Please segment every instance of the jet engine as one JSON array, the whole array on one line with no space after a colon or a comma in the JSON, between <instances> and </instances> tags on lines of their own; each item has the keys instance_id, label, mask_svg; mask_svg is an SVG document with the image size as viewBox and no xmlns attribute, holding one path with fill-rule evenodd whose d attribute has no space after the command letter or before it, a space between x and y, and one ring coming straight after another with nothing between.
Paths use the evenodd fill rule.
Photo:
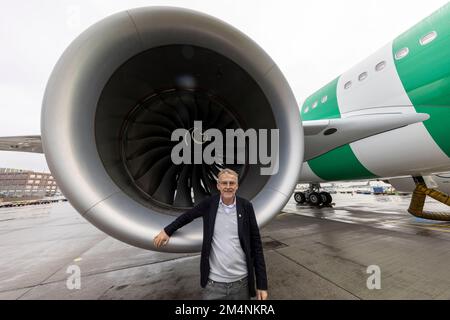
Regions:
<instances>
[{"instance_id":1,"label":"jet engine","mask_svg":"<svg viewBox=\"0 0 450 320\"><path fill-rule=\"evenodd\" d=\"M252 201L260 227L270 221L285 205L295 187L303 159L303 132L296 100L286 80L272 59L254 42L235 28L217 19L201 13L183 9L163 7L149 7L129 10L112 15L90 27L71 43L56 64L48 82L44 96L41 120L42 144L49 167L64 194L76 210L87 220L106 233L131 245L152 250L175 252L194 252L200 250L202 242L202 220L198 219L176 232L165 247L157 249L153 246L153 237L179 215L217 191L216 182L218 171L226 166L239 172L239 195ZM240 163L222 158L212 163L173 164L170 153L176 142L171 139L172 132L181 127L192 133L195 121L201 121L204 128L216 128L222 132L228 129L279 129L278 172L272 175L262 175L260 171L263 164Z\"/></svg>"}]
</instances>

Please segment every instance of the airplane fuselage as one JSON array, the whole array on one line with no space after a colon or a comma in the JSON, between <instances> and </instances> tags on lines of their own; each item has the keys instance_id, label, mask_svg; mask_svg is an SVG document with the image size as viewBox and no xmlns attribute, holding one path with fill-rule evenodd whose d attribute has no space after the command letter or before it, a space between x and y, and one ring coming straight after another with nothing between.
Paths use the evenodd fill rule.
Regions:
<instances>
[{"instance_id":1,"label":"airplane fuselage","mask_svg":"<svg viewBox=\"0 0 450 320\"><path fill-rule=\"evenodd\" d=\"M412 175L422 175L438 172L450 171L450 144L448 124L450 117L450 3L399 36L369 57L335 79L307 98L301 108L301 117L303 121L326 119L349 118L357 115L426 113L431 117L427 120L371 136L339 147L303 163L300 182L312 182L345 180Z\"/></svg>"}]
</instances>

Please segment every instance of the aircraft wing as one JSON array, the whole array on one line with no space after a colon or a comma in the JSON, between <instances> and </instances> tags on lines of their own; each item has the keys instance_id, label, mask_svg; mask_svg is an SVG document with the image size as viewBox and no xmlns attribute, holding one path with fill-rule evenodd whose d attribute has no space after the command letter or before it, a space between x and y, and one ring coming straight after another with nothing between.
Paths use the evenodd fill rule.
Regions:
<instances>
[{"instance_id":1,"label":"aircraft wing","mask_svg":"<svg viewBox=\"0 0 450 320\"><path fill-rule=\"evenodd\" d=\"M430 115L422 113L412 113L408 114L396 113L366 114L352 116L345 118L303 121L305 144L305 150L304 161L307 161L343 145L384 132L427 120Z\"/></svg>"},{"instance_id":2,"label":"aircraft wing","mask_svg":"<svg viewBox=\"0 0 450 320\"><path fill-rule=\"evenodd\" d=\"M357 115L345 118L303 121L304 134L305 138L305 151L304 162L309 160L343 145L384 132L427 120L430 115L421 113L415 114L387 113L383 114L375 114ZM43 153L41 136L24 136L0 137L0 151L16 151L38 153Z\"/></svg>"},{"instance_id":3,"label":"aircraft wing","mask_svg":"<svg viewBox=\"0 0 450 320\"><path fill-rule=\"evenodd\" d=\"M29 136L18 136L4 137L0 137L0 151L17 151L24 152L39 153L43 153L42 143L41 141L41 137L36 135L31 135Z\"/></svg>"}]
</instances>

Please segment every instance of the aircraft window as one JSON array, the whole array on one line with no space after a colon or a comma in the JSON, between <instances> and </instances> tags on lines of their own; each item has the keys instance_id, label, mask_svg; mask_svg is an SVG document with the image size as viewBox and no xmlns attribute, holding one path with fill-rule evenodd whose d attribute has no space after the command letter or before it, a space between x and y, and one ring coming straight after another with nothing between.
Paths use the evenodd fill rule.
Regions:
<instances>
[{"instance_id":1,"label":"aircraft window","mask_svg":"<svg viewBox=\"0 0 450 320\"><path fill-rule=\"evenodd\" d=\"M377 71L380 71L385 68L386 64L386 62L384 61L382 61L378 63L375 67L376 72Z\"/></svg>"},{"instance_id":2,"label":"aircraft window","mask_svg":"<svg viewBox=\"0 0 450 320\"><path fill-rule=\"evenodd\" d=\"M431 42L437 37L437 33L436 31L432 31L421 38L419 42L422 46L425 45L426 45Z\"/></svg>"},{"instance_id":3,"label":"aircraft window","mask_svg":"<svg viewBox=\"0 0 450 320\"><path fill-rule=\"evenodd\" d=\"M368 73L366 72L364 72L360 74L358 78L360 80L358 81L362 81L364 80L368 77Z\"/></svg>"},{"instance_id":4,"label":"aircraft window","mask_svg":"<svg viewBox=\"0 0 450 320\"><path fill-rule=\"evenodd\" d=\"M312 109L316 108L318 104L318 103L319 102L315 101L312 106Z\"/></svg>"},{"instance_id":5,"label":"aircraft window","mask_svg":"<svg viewBox=\"0 0 450 320\"><path fill-rule=\"evenodd\" d=\"M349 81L345 83L344 88L345 89L349 89L351 87L352 83L353 82Z\"/></svg>"},{"instance_id":6,"label":"aircraft window","mask_svg":"<svg viewBox=\"0 0 450 320\"><path fill-rule=\"evenodd\" d=\"M309 107L308 106L304 108L304 113L308 113L309 109Z\"/></svg>"},{"instance_id":7,"label":"aircraft window","mask_svg":"<svg viewBox=\"0 0 450 320\"><path fill-rule=\"evenodd\" d=\"M327 101L328 97L327 96L323 96L325 97L322 97L321 102L324 103Z\"/></svg>"},{"instance_id":8,"label":"aircraft window","mask_svg":"<svg viewBox=\"0 0 450 320\"><path fill-rule=\"evenodd\" d=\"M396 52L395 56L396 60L399 60L407 56L409 52L409 48L407 47L405 47Z\"/></svg>"}]
</instances>

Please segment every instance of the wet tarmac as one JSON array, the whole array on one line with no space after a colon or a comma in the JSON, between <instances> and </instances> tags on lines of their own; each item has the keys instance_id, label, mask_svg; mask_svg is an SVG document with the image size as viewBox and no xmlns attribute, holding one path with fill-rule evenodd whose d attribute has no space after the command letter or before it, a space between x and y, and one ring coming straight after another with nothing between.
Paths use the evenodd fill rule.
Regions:
<instances>
[{"instance_id":1,"label":"wet tarmac","mask_svg":"<svg viewBox=\"0 0 450 320\"><path fill-rule=\"evenodd\" d=\"M278 216L261 230L268 275L270 299L450 299L450 280L447 276L450 264L450 223L422 220L409 215L406 210L409 205L409 196L384 196L335 194L333 208L314 208L296 205L292 199ZM67 202L49 205L0 209L0 299L200 299L201 291L199 283L199 254L174 254L153 252L129 246L108 236L88 223ZM380 271L380 289L369 289L367 283L372 274L367 272L369 266L378 266ZM432 200L427 202L426 209L444 211L450 210ZM73 288L73 268L81 272L80 289Z\"/></svg>"}]
</instances>

